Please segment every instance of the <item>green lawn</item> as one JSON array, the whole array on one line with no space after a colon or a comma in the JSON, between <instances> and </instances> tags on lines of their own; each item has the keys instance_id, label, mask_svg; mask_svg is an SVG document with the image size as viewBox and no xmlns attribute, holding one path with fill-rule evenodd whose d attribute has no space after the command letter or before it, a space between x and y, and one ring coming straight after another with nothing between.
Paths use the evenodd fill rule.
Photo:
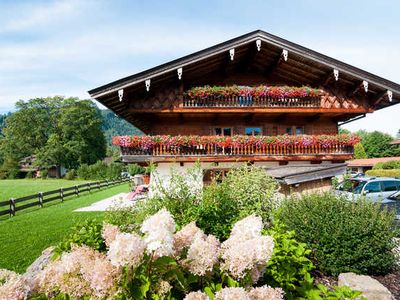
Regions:
<instances>
[{"instance_id":1,"label":"green lawn","mask_svg":"<svg viewBox=\"0 0 400 300\"><path fill-rule=\"evenodd\" d=\"M117 186L107 189L90 193L85 193L78 197L72 197L61 203L54 204L44 208L25 213L18 214L14 217L6 220L0 221L0 269L4 268L20 272L24 272L27 267L39 256L44 249L61 241L65 235L69 233L72 226L88 218L102 218L103 212L73 212L75 209L89 205L95 202L119 193L128 191L128 184L122 184Z\"/></svg>"},{"instance_id":2,"label":"green lawn","mask_svg":"<svg viewBox=\"0 0 400 300\"><path fill-rule=\"evenodd\" d=\"M7 200L11 198L11 197L16 198L25 196L41 192L49 191L51 190L68 187L81 184L87 182L82 180L75 180L53 179L16 179L14 180L0 180L0 201Z\"/></svg>"}]
</instances>

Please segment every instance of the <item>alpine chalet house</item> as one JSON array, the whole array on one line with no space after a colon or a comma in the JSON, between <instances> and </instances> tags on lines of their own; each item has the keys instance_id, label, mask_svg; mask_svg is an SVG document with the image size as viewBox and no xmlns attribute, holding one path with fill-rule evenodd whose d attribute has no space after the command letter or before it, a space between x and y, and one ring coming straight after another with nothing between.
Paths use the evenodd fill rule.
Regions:
<instances>
[{"instance_id":1,"label":"alpine chalet house","mask_svg":"<svg viewBox=\"0 0 400 300\"><path fill-rule=\"evenodd\" d=\"M338 126L362 118L368 113L396 104L400 101L400 85L268 33L258 30L148 70L110 83L89 91L92 97L141 130L146 135L129 137L114 137L113 144L120 146L123 162L145 164L153 161L157 167L154 175L168 179L172 165L179 169L186 169L200 160L203 182L207 183L217 174L223 177L230 167L246 163L264 167L266 171L280 181L285 191L289 188L299 191L329 185L331 177L345 172L345 161L352 158L354 145L358 140L356 136L338 135Z\"/></svg>"}]
</instances>

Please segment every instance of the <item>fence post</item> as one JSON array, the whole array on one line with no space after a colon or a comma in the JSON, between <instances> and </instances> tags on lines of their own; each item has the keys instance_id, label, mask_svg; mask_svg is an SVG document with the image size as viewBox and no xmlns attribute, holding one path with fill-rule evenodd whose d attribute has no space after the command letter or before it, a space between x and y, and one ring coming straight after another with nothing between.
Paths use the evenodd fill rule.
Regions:
<instances>
[{"instance_id":1,"label":"fence post","mask_svg":"<svg viewBox=\"0 0 400 300\"><path fill-rule=\"evenodd\" d=\"M87 183L88 187L88 191L90 194L91 190L91 183L89 182Z\"/></svg>"},{"instance_id":2,"label":"fence post","mask_svg":"<svg viewBox=\"0 0 400 300\"><path fill-rule=\"evenodd\" d=\"M75 185L75 192L76 196L79 196L79 189L77 185Z\"/></svg>"},{"instance_id":3,"label":"fence post","mask_svg":"<svg viewBox=\"0 0 400 300\"><path fill-rule=\"evenodd\" d=\"M39 192L38 194L39 206L41 208L43 208L43 192Z\"/></svg>"},{"instance_id":4,"label":"fence post","mask_svg":"<svg viewBox=\"0 0 400 300\"><path fill-rule=\"evenodd\" d=\"M64 195L63 188L60 188L60 194L61 202L65 201L64 200Z\"/></svg>"},{"instance_id":5,"label":"fence post","mask_svg":"<svg viewBox=\"0 0 400 300\"><path fill-rule=\"evenodd\" d=\"M109 185L109 180L106 180L106 186L108 189Z\"/></svg>"},{"instance_id":6,"label":"fence post","mask_svg":"<svg viewBox=\"0 0 400 300\"><path fill-rule=\"evenodd\" d=\"M98 181L97 184L98 189L100 189L101 185L100 186L100 181Z\"/></svg>"},{"instance_id":7,"label":"fence post","mask_svg":"<svg viewBox=\"0 0 400 300\"><path fill-rule=\"evenodd\" d=\"M15 216L15 200L14 198L10 198L10 216Z\"/></svg>"}]
</instances>

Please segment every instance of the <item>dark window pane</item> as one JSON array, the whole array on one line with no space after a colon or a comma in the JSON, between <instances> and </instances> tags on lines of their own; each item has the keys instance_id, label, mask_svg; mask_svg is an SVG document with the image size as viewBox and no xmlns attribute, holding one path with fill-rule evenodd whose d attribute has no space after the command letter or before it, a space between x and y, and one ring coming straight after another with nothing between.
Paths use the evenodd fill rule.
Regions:
<instances>
[{"instance_id":1,"label":"dark window pane","mask_svg":"<svg viewBox=\"0 0 400 300\"><path fill-rule=\"evenodd\" d=\"M261 128L257 127L255 128L254 129L254 135L256 136L257 135L261 135Z\"/></svg>"},{"instance_id":2,"label":"dark window pane","mask_svg":"<svg viewBox=\"0 0 400 300\"><path fill-rule=\"evenodd\" d=\"M301 127L296 127L296 135L302 135L303 133L303 128Z\"/></svg>"},{"instance_id":3,"label":"dark window pane","mask_svg":"<svg viewBox=\"0 0 400 300\"><path fill-rule=\"evenodd\" d=\"M224 128L223 133L224 136L231 136L231 128Z\"/></svg>"},{"instance_id":4,"label":"dark window pane","mask_svg":"<svg viewBox=\"0 0 400 300\"><path fill-rule=\"evenodd\" d=\"M293 128L289 127L287 128L286 129L286 133L290 135L292 135L292 129Z\"/></svg>"},{"instance_id":5,"label":"dark window pane","mask_svg":"<svg viewBox=\"0 0 400 300\"><path fill-rule=\"evenodd\" d=\"M380 182L376 181L377 182L371 182L366 185L364 190L369 192L370 193L382 192L381 191L381 189Z\"/></svg>"},{"instance_id":6,"label":"dark window pane","mask_svg":"<svg viewBox=\"0 0 400 300\"><path fill-rule=\"evenodd\" d=\"M214 129L215 131L215 135L222 135L222 129L220 128L216 128Z\"/></svg>"},{"instance_id":7,"label":"dark window pane","mask_svg":"<svg viewBox=\"0 0 400 300\"><path fill-rule=\"evenodd\" d=\"M251 135L253 134L253 128L246 128L245 130L245 134L250 136Z\"/></svg>"},{"instance_id":8,"label":"dark window pane","mask_svg":"<svg viewBox=\"0 0 400 300\"><path fill-rule=\"evenodd\" d=\"M385 191L396 191L398 186L396 181L385 181L383 182L384 190Z\"/></svg>"}]
</instances>

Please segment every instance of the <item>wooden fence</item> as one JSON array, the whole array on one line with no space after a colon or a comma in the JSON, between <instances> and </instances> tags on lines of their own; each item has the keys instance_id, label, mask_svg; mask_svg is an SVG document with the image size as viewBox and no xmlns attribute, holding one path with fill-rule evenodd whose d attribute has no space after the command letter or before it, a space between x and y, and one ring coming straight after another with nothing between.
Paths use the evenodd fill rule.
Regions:
<instances>
[{"instance_id":1,"label":"wooden fence","mask_svg":"<svg viewBox=\"0 0 400 300\"><path fill-rule=\"evenodd\" d=\"M89 182L84 184L72 186L67 188L62 188L45 192L40 192L36 194L31 195L18 198L12 198L8 200L4 201L0 201L0 216L8 215L15 216L16 212L32 207L38 207L43 208L43 205L46 203L57 200L61 200L61 203L66 198L73 195L78 196L84 192L89 192L94 190L98 190L105 187L109 187L126 182L130 180L128 177L123 179L111 180L106 180L94 182ZM8 209L2 210L3 207L7 207Z\"/></svg>"}]
</instances>

